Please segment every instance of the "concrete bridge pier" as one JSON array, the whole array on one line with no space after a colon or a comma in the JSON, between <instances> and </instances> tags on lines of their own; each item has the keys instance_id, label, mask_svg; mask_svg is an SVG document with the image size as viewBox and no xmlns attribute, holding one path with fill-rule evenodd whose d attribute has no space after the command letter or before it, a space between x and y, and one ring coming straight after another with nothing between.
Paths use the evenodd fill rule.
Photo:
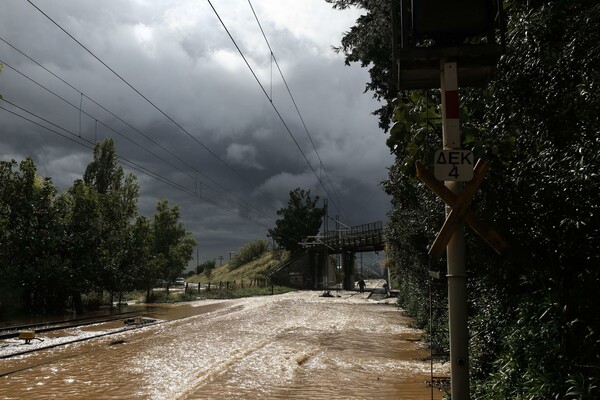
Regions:
<instances>
[{"instance_id":1,"label":"concrete bridge pier","mask_svg":"<svg viewBox=\"0 0 600 400\"><path fill-rule=\"evenodd\" d=\"M354 273L354 269L355 253L343 251L342 256L342 266L344 278L343 279L343 290L353 290L355 282Z\"/></svg>"},{"instance_id":2,"label":"concrete bridge pier","mask_svg":"<svg viewBox=\"0 0 600 400\"><path fill-rule=\"evenodd\" d=\"M307 288L314 289L323 289L327 287L328 280L328 276L329 256L326 250L320 251L315 251L311 259L311 270L309 280L307 284Z\"/></svg>"}]
</instances>

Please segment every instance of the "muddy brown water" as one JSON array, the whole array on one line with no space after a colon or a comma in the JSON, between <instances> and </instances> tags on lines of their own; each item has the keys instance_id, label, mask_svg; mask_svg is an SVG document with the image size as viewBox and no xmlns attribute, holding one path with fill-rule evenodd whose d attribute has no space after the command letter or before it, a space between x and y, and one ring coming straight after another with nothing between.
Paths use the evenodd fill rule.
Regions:
<instances>
[{"instance_id":1,"label":"muddy brown water","mask_svg":"<svg viewBox=\"0 0 600 400\"><path fill-rule=\"evenodd\" d=\"M431 399L431 393L424 383L429 377L429 362L419 361L429 353L417 342L420 333L408 327L409 322L395 306L376 303L352 292L342 292L341 297L323 298L316 292L297 292L283 295L168 306L154 309L154 317L169 321L139 329L5 359L0 361L0 399L82 399L229 399L233 398L256 399ZM87 331L111 329L119 324L112 322L104 325L85 327ZM51 335L68 335L74 332L56 332ZM441 399L441 394L435 391L434 398Z\"/></svg>"}]
</instances>

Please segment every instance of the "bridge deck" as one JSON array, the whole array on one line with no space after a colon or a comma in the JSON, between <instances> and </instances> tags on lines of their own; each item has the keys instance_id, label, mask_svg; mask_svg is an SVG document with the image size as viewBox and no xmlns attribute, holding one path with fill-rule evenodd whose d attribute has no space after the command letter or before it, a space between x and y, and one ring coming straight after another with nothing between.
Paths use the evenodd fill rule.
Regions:
<instances>
[{"instance_id":1,"label":"bridge deck","mask_svg":"<svg viewBox=\"0 0 600 400\"><path fill-rule=\"evenodd\" d=\"M336 254L344 252L350 252L354 253L361 252L365 252L380 251L384 250L385 241L382 221L351 227L350 229L335 231L327 231L324 236L313 238L315 240L306 243L307 247L317 245L323 245L327 246L331 254Z\"/></svg>"}]
</instances>

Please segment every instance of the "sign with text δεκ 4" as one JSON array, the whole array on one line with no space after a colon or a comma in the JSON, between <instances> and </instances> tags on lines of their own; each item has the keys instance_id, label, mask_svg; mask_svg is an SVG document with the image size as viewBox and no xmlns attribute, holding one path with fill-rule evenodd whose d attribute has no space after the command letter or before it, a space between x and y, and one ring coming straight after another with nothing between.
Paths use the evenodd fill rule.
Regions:
<instances>
[{"instance_id":1,"label":"sign with text \u03b4\u03b5\u03ba 4","mask_svg":"<svg viewBox=\"0 0 600 400\"><path fill-rule=\"evenodd\" d=\"M434 172L435 178L441 181L470 181L473 177L474 158L473 153L467 150L439 150L435 153L434 166Z\"/></svg>"}]
</instances>

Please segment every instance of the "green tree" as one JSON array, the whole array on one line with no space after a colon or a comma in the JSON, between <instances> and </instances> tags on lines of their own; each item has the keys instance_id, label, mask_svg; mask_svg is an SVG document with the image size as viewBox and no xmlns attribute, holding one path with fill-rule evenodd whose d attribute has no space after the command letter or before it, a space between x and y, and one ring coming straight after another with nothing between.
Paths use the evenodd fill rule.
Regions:
<instances>
[{"instance_id":1,"label":"green tree","mask_svg":"<svg viewBox=\"0 0 600 400\"><path fill-rule=\"evenodd\" d=\"M176 205L169 209L168 200L158 201L156 208L156 212L153 222L154 246L154 253L158 260L159 264L160 276L168 282L167 289L167 293L171 283L183 272L192 256L193 250L197 243L193 238L191 232L185 230L182 222L180 222L180 216L179 207Z\"/></svg>"},{"instance_id":2,"label":"green tree","mask_svg":"<svg viewBox=\"0 0 600 400\"><path fill-rule=\"evenodd\" d=\"M324 208L317 207L319 197L312 198L309 190L297 188L289 193L288 206L277 211L277 213L281 218L276 221L276 226L268 230L269 234L278 245L289 251L293 254L297 253L302 249L300 242L308 236L313 236L317 234L322 223L322 219L326 212Z\"/></svg>"},{"instance_id":3,"label":"green tree","mask_svg":"<svg viewBox=\"0 0 600 400\"><path fill-rule=\"evenodd\" d=\"M100 236L97 244L100 263L98 282L99 289L106 289L113 293L122 291L133 284L128 268L127 255L127 247L130 224L137 213L137 203L139 195L139 189L136 177L132 174L125 175L123 169L118 163L118 158L113 140L108 138L94 145L94 159L87 167L83 179L86 184L94 187L98 195L99 219Z\"/></svg>"},{"instance_id":4,"label":"green tree","mask_svg":"<svg viewBox=\"0 0 600 400\"><path fill-rule=\"evenodd\" d=\"M212 273L216 265L216 261L214 260L209 260L205 262L199 267L199 270L202 270L209 281L211 279Z\"/></svg>"},{"instance_id":5,"label":"green tree","mask_svg":"<svg viewBox=\"0 0 600 400\"><path fill-rule=\"evenodd\" d=\"M68 282L75 308L79 312L83 312L82 294L93 289L100 289L99 283L101 279L101 272L103 259L103 239L101 215L98 194L94 187L80 180L76 180L65 196L64 201L68 204L67 231L67 239L65 246L70 262L70 271Z\"/></svg>"},{"instance_id":6,"label":"green tree","mask_svg":"<svg viewBox=\"0 0 600 400\"><path fill-rule=\"evenodd\" d=\"M208 277L209 273L209 270L211 270L215 268L216 264L215 260L208 260L197 266L197 268L196 273L199 274L204 272Z\"/></svg>"},{"instance_id":7,"label":"green tree","mask_svg":"<svg viewBox=\"0 0 600 400\"><path fill-rule=\"evenodd\" d=\"M60 309L65 299L62 291L64 279L61 268L62 262L62 246L64 238L60 215L60 204L56 202L56 190L50 180L39 177L36 173L36 167L32 160L28 158L20 163L17 171L17 162L0 162L0 272L3 278L0 287L2 294L0 298L0 311L7 306L11 299L16 300L16 296L20 296L22 307L32 312L45 312Z\"/></svg>"},{"instance_id":8,"label":"green tree","mask_svg":"<svg viewBox=\"0 0 600 400\"><path fill-rule=\"evenodd\" d=\"M598 91L593 89L600 83L600 5L593 1L578 0L567 2L543 1L506 1L506 50L498 64L495 78L486 89L461 89L461 124L464 146L492 162L492 167L472 205L485 220L490 222L509 239L512 249L504 258L497 257L474 235L467 233L470 300L470 316L473 392L477 398L496 399L597 398L599 389L600 319L593 310L599 277L600 209L598 168L600 160L599 124L600 104ZM427 269L443 269L443 262L427 259L426 250L441 222L441 204L414 179L414 162L419 159L427 162L441 139L441 133L427 125L427 119L439 113L438 101L421 92L404 92L388 99L388 106L396 107L388 144L397 158L384 187L393 197L393 209L387 231L390 261L401 277L401 300L416 313L424 312ZM376 17L382 1L339 1L333 4L364 6L368 12L357 27L362 34L346 35L342 41L347 56L365 54L360 59L364 66L385 48L385 43L361 40L360 36L373 35L388 22L387 17ZM388 74L383 73L370 83L383 89ZM361 50L346 46L344 40ZM439 96L439 92L430 91L429 95Z\"/></svg>"},{"instance_id":9,"label":"green tree","mask_svg":"<svg viewBox=\"0 0 600 400\"><path fill-rule=\"evenodd\" d=\"M498 354L481 353L476 377L481 379L477 388L483 396L508 396L514 398L595 398L600 396L600 374L583 365L600 365L600 319L592 307L598 289L589 283L600 280L599 232L600 220L599 178L600 152L599 134L600 95L590 88L600 85L600 5L592 1L539 2L513 2L508 10L507 50L498 65L498 75L486 92L472 92L465 96L465 106L475 118L465 126L474 134L474 145L485 147L487 157L496 162L483 188L481 206L502 231L511 233L513 251L507 261L483 264L488 280L488 292L502 294L504 310L508 322L499 330L483 318L474 318L474 333L494 332L490 346L484 340L479 343L480 349L501 345ZM498 270L509 274L511 279L498 279Z\"/></svg>"},{"instance_id":10,"label":"green tree","mask_svg":"<svg viewBox=\"0 0 600 400\"><path fill-rule=\"evenodd\" d=\"M152 288L153 288L160 276L160 260L154 253L154 233L151 221L145 217L141 216L136 219L134 224L130 225L126 257L124 260L125 267L124 269L129 275L125 282L130 282L130 286L125 287L125 289L135 288L146 290L146 301L149 302Z\"/></svg>"}]
</instances>

